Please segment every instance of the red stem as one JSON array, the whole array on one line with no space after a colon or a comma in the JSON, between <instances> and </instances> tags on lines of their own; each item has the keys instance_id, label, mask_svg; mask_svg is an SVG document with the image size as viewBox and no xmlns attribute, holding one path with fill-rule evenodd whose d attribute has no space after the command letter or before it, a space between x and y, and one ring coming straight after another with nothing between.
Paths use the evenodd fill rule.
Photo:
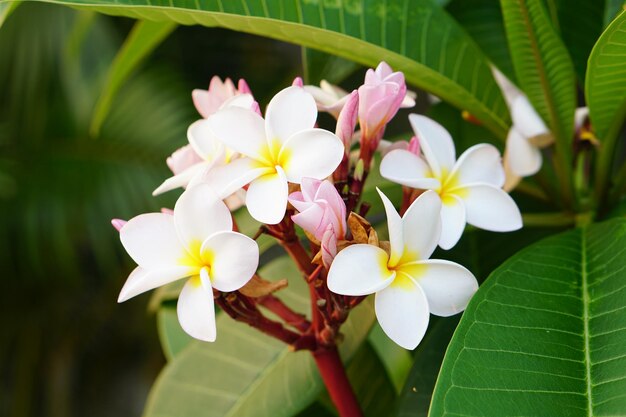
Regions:
<instances>
[{"instance_id":1,"label":"red stem","mask_svg":"<svg viewBox=\"0 0 626 417\"><path fill-rule=\"evenodd\" d=\"M303 332L307 331L311 325L304 315L294 312L279 299L272 295L267 295L257 300L258 303L284 320L285 323Z\"/></svg>"},{"instance_id":2,"label":"red stem","mask_svg":"<svg viewBox=\"0 0 626 417\"><path fill-rule=\"evenodd\" d=\"M340 358L336 347L321 349L311 352L314 358L328 392L339 413L340 417L362 417L363 415L358 402L346 374L344 366Z\"/></svg>"}]
</instances>

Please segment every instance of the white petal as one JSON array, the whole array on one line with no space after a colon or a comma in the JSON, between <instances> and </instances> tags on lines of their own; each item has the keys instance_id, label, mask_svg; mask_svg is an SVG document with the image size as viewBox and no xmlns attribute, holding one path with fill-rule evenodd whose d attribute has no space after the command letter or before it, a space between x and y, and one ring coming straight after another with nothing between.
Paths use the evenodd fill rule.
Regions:
<instances>
[{"instance_id":1,"label":"white petal","mask_svg":"<svg viewBox=\"0 0 626 417\"><path fill-rule=\"evenodd\" d=\"M147 270L140 267L136 267L129 276L118 296L118 302L123 302L135 296L169 283L189 276L196 272L195 268L191 268L186 266L172 266L174 267L154 270Z\"/></svg>"},{"instance_id":2,"label":"white petal","mask_svg":"<svg viewBox=\"0 0 626 417\"><path fill-rule=\"evenodd\" d=\"M494 66L491 66L492 73L503 94L505 100L509 109L511 109L515 100L518 96L522 95L522 92L502 73Z\"/></svg>"},{"instance_id":3,"label":"white petal","mask_svg":"<svg viewBox=\"0 0 626 417\"><path fill-rule=\"evenodd\" d=\"M224 145L214 136L209 123L206 119L201 119L191 124L187 131L187 135L189 142L198 155L200 155L203 159L212 161L219 157L223 157L224 151Z\"/></svg>"},{"instance_id":4,"label":"white petal","mask_svg":"<svg viewBox=\"0 0 626 417\"><path fill-rule=\"evenodd\" d=\"M455 163L455 149L453 141L448 131L438 123L428 117L416 114L410 114L409 120L414 131L419 140L420 146L427 160L430 167L438 178L442 172L450 173Z\"/></svg>"},{"instance_id":5,"label":"white petal","mask_svg":"<svg viewBox=\"0 0 626 417\"><path fill-rule=\"evenodd\" d=\"M397 274L387 268L388 255L385 251L376 246L364 244L357 244L348 247L339 252L332 262L328 275L327 284L329 289L337 294L355 296L368 295L377 292L389 285Z\"/></svg>"},{"instance_id":6,"label":"white petal","mask_svg":"<svg viewBox=\"0 0 626 417\"><path fill-rule=\"evenodd\" d=\"M177 313L179 322L184 331L191 336L197 339L210 342L216 341L216 329L214 303L211 285L206 269L203 268L200 275L190 278L183 288L179 296L177 307Z\"/></svg>"},{"instance_id":7,"label":"white petal","mask_svg":"<svg viewBox=\"0 0 626 417\"><path fill-rule=\"evenodd\" d=\"M225 165L206 170L197 180L194 177L194 183L206 183L211 186L219 197L224 199L265 173L272 172L272 168L266 167L259 167L258 163L252 159L248 158L239 158Z\"/></svg>"},{"instance_id":8,"label":"white petal","mask_svg":"<svg viewBox=\"0 0 626 417\"><path fill-rule=\"evenodd\" d=\"M442 260L430 260L421 262L423 274L414 278L426 295L431 313L438 316L447 317L458 313L464 310L473 294L477 291L478 287L477 281L473 274L465 268L460 265L453 262Z\"/></svg>"},{"instance_id":9,"label":"white petal","mask_svg":"<svg viewBox=\"0 0 626 417\"><path fill-rule=\"evenodd\" d=\"M174 218L178 234L192 256L198 256L201 244L208 237L217 232L221 231L232 230L232 219L230 211L208 184L199 184L188 189L180 196L175 205L174 212Z\"/></svg>"},{"instance_id":10,"label":"white petal","mask_svg":"<svg viewBox=\"0 0 626 417\"><path fill-rule=\"evenodd\" d=\"M403 348L411 350L416 348L421 341L427 329L429 318L429 305L423 290L406 276L399 277L393 284L376 293L375 304L375 310L378 322L388 337Z\"/></svg>"},{"instance_id":11,"label":"white petal","mask_svg":"<svg viewBox=\"0 0 626 417\"><path fill-rule=\"evenodd\" d=\"M455 246L459 240L465 228L466 222L466 210L463 201L458 197L456 195L448 194L442 202L441 214L442 226L442 230L439 245L442 249L448 250Z\"/></svg>"},{"instance_id":12,"label":"white petal","mask_svg":"<svg viewBox=\"0 0 626 417\"><path fill-rule=\"evenodd\" d=\"M495 186L499 188L503 186L505 179L505 174L499 150L492 145L488 144L479 144L471 147L464 152L459 158L451 175L456 175L459 184L463 184L479 182L487 183Z\"/></svg>"},{"instance_id":13,"label":"white petal","mask_svg":"<svg viewBox=\"0 0 626 417\"><path fill-rule=\"evenodd\" d=\"M404 251L404 246L403 227L402 220L392 203L387 196L383 194L381 190L377 188L378 193L383 202L386 213L391 250L389 262L389 266L395 266L400 260Z\"/></svg>"},{"instance_id":14,"label":"white petal","mask_svg":"<svg viewBox=\"0 0 626 417\"><path fill-rule=\"evenodd\" d=\"M158 187L153 191L152 195L155 196L174 189L181 187L186 187L192 180L195 176L201 174L207 165L213 165L205 163L200 163L191 166L182 172L167 179Z\"/></svg>"},{"instance_id":15,"label":"white petal","mask_svg":"<svg viewBox=\"0 0 626 417\"><path fill-rule=\"evenodd\" d=\"M300 131L313 128L317 118L317 108L313 96L302 88L293 86L284 89L274 96L268 105L266 112L266 134L269 141L277 140L283 145L291 136Z\"/></svg>"},{"instance_id":16,"label":"white petal","mask_svg":"<svg viewBox=\"0 0 626 417\"><path fill-rule=\"evenodd\" d=\"M477 184L466 187L466 193L462 197L466 209L467 223L479 228L492 231L505 232L521 229L522 225L522 220L520 211L513 199L507 193L500 189L487 184Z\"/></svg>"},{"instance_id":17,"label":"white petal","mask_svg":"<svg viewBox=\"0 0 626 417\"><path fill-rule=\"evenodd\" d=\"M238 94L228 99L221 105L220 109L223 108L231 107L231 106L244 108L245 109L251 109L255 102L253 96L250 94L244 93L246 94Z\"/></svg>"},{"instance_id":18,"label":"white petal","mask_svg":"<svg viewBox=\"0 0 626 417\"><path fill-rule=\"evenodd\" d=\"M582 127L586 120L589 116L589 108L585 106L586 107L580 107L576 108L575 113L574 119L575 129L578 130Z\"/></svg>"},{"instance_id":19,"label":"white petal","mask_svg":"<svg viewBox=\"0 0 626 417\"><path fill-rule=\"evenodd\" d=\"M287 207L288 189L288 183L284 173L281 167L276 167L276 172L263 175L253 181L248 188L246 196L246 205L251 216L259 222L267 224L278 224L283 218Z\"/></svg>"},{"instance_id":20,"label":"white petal","mask_svg":"<svg viewBox=\"0 0 626 417\"><path fill-rule=\"evenodd\" d=\"M279 154L279 160L288 180L293 183L299 184L304 176L320 180L325 178L331 174L337 167L343 158L344 152L344 148L343 144L339 138L331 132L320 129L308 129L300 132L290 137L283 145Z\"/></svg>"},{"instance_id":21,"label":"white petal","mask_svg":"<svg viewBox=\"0 0 626 417\"><path fill-rule=\"evenodd\" d=\"M540 150L529 142L514 125L509 131L506 144L507 148L506 156L508 165L513 173L519 176L532 176L540 170L542 162L542 155Z\"/></svg>"},{"instance_id":22,"label":"white petal","mask_svg":"<svg viewBox=\"0 0 626 417\"><path fill-rule=\"evenodd\" d=\"M251 158L262 161L267 164L271 163L264 155L267 145L267 141L265 137L264 120L252 110L245 109L238 107L229 107L223 109L212 115L206 120L207 124L217 139L229 148Z\"/></svg>"},{"instance_id":23,"label":"white petal","mask_svg":"<svg viewBox=\"0 0 626 417\"><path fill-rule=\"evenodd\" d=\"M528 99L525 95L520 95L514 100L511 115L513 121L513 125L519 130L524 137L529 138L542 134L549 133L549 130Z\"/></svg>"},{"instance_id":24,"label":"white petal","mask_svg":"<svg viewBox=\"0 0 626 417\"><path fill-rule=\"evenodd\" d=\"M396 149L385 155L380 164L380 172L383 177L393 182L413 188L426 189L436 189L440 187L440 182L434 178L429 178L430 169L425 161L418 156L408 151L400 149Z\"/></svg>"},{"instance_id":25,"label":"white petal","mask_svg":"<svg viewBox=\"0 0 626 417\"><path fill-rule=\"evenodd\" d=\"M208 238L202 245L201 251L203 259L210 264L210 276L213 285L217 290L225 292L235 291L247 283L252 277L258 267L259 257L259 249L257 243L245 235L235 232L219 232Z\"/></svg>"},{"instance_id":26,"label":"white petal","mask_svg":"<svg viewBox=\"0 0 626 417\"><path fill-rule=\"evenodd\" d=\"M428 259L436 247L439 242L441 231L441 200L438 194L433 191L426 191L417 198L407 210L402 219L405 250L405 258L408 252L413 260L422 259Z\"/></svg>"},{"instance_id":27,"label":"white petal","mask_svg":"<svg viewBox=\"0 0 626 417\"><path fill-rule=\"evenodd\" d=\"M180 265L180 260L186 256L186 251L177 234L173 216L161 213L149 213L134 217L125 224L120 231L120 239L127 252L140 267L150 270L167 268Z\"/></svg>"}]
</instances>

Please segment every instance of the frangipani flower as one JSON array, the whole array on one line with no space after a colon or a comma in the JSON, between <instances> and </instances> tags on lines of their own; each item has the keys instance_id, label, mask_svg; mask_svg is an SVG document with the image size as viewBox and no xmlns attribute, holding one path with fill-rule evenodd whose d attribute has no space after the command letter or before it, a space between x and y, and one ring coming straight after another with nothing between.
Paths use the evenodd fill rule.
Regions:
<instances>
[{"instance_id":1,"label":"frangipani flower","mask_svg":"<svg viewBox=\"0 0 626 417\"><path fill-rule=\"evenodd\" d=\"M239 94L252 94L250 89L245 80L240 79L238 83L238 88L235 87L231 79L227 77L224 83L218 76L214 76L211 80L208 90L194 89L192 92L192 98L197 111L205 118L216 112L227 100Z\"/></svg>"},{"instance_id":2,"label":"frangipani flower","mask_svg":"<svg viewBox=\"0 0 626 417\"><path fill-rule=\"evenodd\" d=\"M513 123L507 135L505 158L505 164L512 174L519 177L532 176L540 170L542 163L541 148L549 145L553 141L548 128L531 104L527 97L497 69L492 68L492 72L496 81L500 87L510 112Z\"/></svg>"},{"instance_id":3,"label":"frangipani flower","mask_svg":"<svg viewBox=\"0 0 626 417\"><path fill-rule=\"evenodd\" d=\"M275 224L281 221L286 210L288 197L288 182L299 184L304 176L322 180L331 174L342 160L343 154L343 144L337 136L325 130L314 128L317 116L317 109L312 96L299 87L292 86L281 91L271 100L267 108L265 120L253 111L236 107L224 108L207 119L208 125L215 136L228 147L238 152L244 156L219 169L213 170L205 180L213 186L221 196L227 195L249 183L246 198L246 204L252 217L261 222L268 224Z\"/></svg>"},{"instance_id":4,"label":"frangipani flower","mask_svg":"<svg viewBox=\"0 0 626 417\"><path fill-rule=\"evenodd\" d=\"M362 133L362 137L368 140L381 139L382 130L385 126L395 115L407 97L407 90L403 72L393 72L390 66L382 61L375 70L369 69L366 74L364 84L358 89L359 99L359 122ZM414 100L410 99L410 108L415 104ZM376 141L375 146L379 145Z\"/></svg>"},{"instance_id":5,"label":"frangipani flower","mask_svg":"<svg viewBox=\"0 0 626 417\"><path fill-rule=\"evenodd\" d=\"M499 152L493 145L481 144L470 147L456 161L454 144L448 131L436 122L424 116L411 113L409 120L418 139L425 159L405 150L395 150L390 152L383 158L380 168L381 175L388 180L413 188L435 190L439 195L443 204L441 211L442 229L439 245L444 249L450 249L458 242L467 223L482 229L501 232L517 230L523 226L520 211L510 196L500 188L504 185L505 176Z\"/></svg>"},{"instance_id":6,"label":"frangipani flower","mask_svg":"<svg viewBox=\"0 0 626 417\"><path fill-rule=\"evenodd\" d=\"M478 287L477 281L470 271L455 263L443 260L428 260L439 241L441 226L441 202L435 192L427 191L417 198L401 218L387 197L378 190L386 210L390 242L390 253L374 245L360 244L350 246L338 253L331 266L328 275L328 288L339 295L360 296L376 293L375 310L377 319L385 333L396 343L406 349L414 349L421 341L426 331L430 313L440 316L450 316L463 311Z\"/></svg>"},{"instance_id":7,"label":"frangipani flower","mask_svg":"<svg viewBox=\"0 0 626 417\"><path fill-rule=\"evenodd\" d=\"M305 91L312 95L319 111L327 112L337 118L339 115L348 98L349 93L338 86L332 84L325 80L321 80L320 87L309 85L304 86Z\"/></svg>"},{"instance_id":8,"label":"frangipani flower","mask_svg":"<svg viewBox=\"0 0 626 417\"><path fill-rule=\"evenodd\" d=\"M344 239L347 228L346 221L346 207L343 200L332 183L327 180L322 181L310 178L303 178L301 184L301 191L295 192L289 195L289 202L300 212L291 217L293 222L315 237L321 244L323 261L326 266L330 265L336 253L338 239Z\"/></svg>"},{"instance_id":9,"label":"frangipani flower","mask_svg":"<svg viewBox=\"0 0 626 417\"><path fill-rule=\"evenodd\" d=\"M230 211L208 185L200 184L185 191L176 202L173 214L157 213L142 214L128 221L120 230L120 239L127 252L138 265L129 277L121 291L118 302L122 302L141 293L183 278L188 279L180 294L177 307L178 319L183 329L194 338L206 341L214 341L216 337L215 316L213 301L213 288L225 292L237 290L251 279L258 266L259 250L255 241L239 233L232 231L232 220Z\"/></svg>"},{"instance_id":10,"label":"frangipani flower","mask_svg":"<svg viewBox=\"0 0 626 417\"><path fill-rule=\"evenodd\" d=\"M188 145L177 150L167 160L168 165L175 175L167 179L152 193L155 196L179 187L184 187L195 184L213 168L228 163L235 154L214 137L208 126L206 119L200 119L190 125L187 131ZM221 109L233 106L249 109L254 109L256 104L251 94L241 94L227 100L222 104Z\"/></svg>"}]
</instances>

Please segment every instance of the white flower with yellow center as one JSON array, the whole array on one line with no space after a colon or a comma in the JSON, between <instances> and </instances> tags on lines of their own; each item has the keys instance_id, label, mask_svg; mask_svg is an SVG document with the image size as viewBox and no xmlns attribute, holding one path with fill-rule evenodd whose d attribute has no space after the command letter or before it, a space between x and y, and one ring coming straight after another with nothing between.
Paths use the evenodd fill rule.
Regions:
<instances>
[{"instance_id":1,"label":"white flower with yellow center","mask_svg":"<svg viewBox=\"0 0 626 417\"><path fill-rule=\"evenodd\" d=\"M208 125L215 137L227 146L244 156L223 167L214 170L203 180L212 185L220 196L228 196L249 182L246 197L246 205L252 217L261 222L268 224L275 224L281 221L286 211L288 192L288 182L299 184L304 176L320 180L330 175L337 167L343 158L344 145L336 135L326 130L314 128L317 117L316 105L312 96L300 87L288 87L277 94L270 102L267 108L265 120L253 111L236 107L225 108L210 116L207 120Z\"/></svg>"},{"instance_id":2,"label":"white flower with yellow center","mask_svg":"<svg viewBox=\"0 0 626 417\"><path fill-rule=\"evenodd\" d=\"M158 195L176 188L192 186L200 182L212 169L226 164L234 157L233 152L216 139L208 128L206 119L200 119L190 125L187 131L189 144L175 152L168 160L168 164L173 171L174 175L163 182L158 188L153 191L154 196ZM226 108L231 106L252 109L257 105L251 94L241 94L226 100L220 108Z\"/></svg>"},{"instance_id":3,"label":"white flower with yellow center","mask_svg":"<svg viewBox=\"0 0 626 417\"><path fill-rule=\"evenodd\" d=\"M470 147L456 160L453 140L445 128L434 121L422 115L410 114L409 120L418 139L423 157L402 149L390 151L383 159L380 168L381 175L388 180L413 188L435 190L439 195L443 203L441 212L442 230L439 246L445 249L450 249L458 242L464 230L466 223L485 230L504 232L516 230L522 227L521 213L512 198L500 188L504 185L505 176L499 151L493 146L488 144L481 144Z\"/></svg>"},{"instance_id":4,"label":"white flower with yellow center","mask_svg":"<svg viewBox=\"0 0 626 417\"><path fill-rule=\"evenodd\" d=\"M376 246L364 244L351 245L337 254L328 272L328 288L335 293L350 296L361 296L375 293L375 311L377 319L385 333L397 344L407 349L413 349L420 343L427 329L430 313L440 316L450 316L463 311L478 287L477 281L471 272L459 265L450 261L428 259L438 244L441 231L440 200L435 192L427 191L417 198L401 218L387 197L378 190L386 209L390 242L390 254Z\"/></svg>"},{"instance_id":5,"label":"white flower with yellow center","mask_svg":"<svg viewBox=\"0 0 626 417\"><path fill-rule=\"evenodd\" d=\"M192 337L206 341L214 341L216 337L215 316L213 301L213 288L225 292L237 290L250 280L258 267L259 251L256 242L246 236L232 231L232 220L230 211L208 185L200 184L185 191L176 202L173 214L155 213L142 214L128 221L120 230L120 239L125 249L139 266L130 275L120 293L118 303L144 292L180 279L187 278L178 300L177 313L182 328Z\"/></svg>"}]
</instances>

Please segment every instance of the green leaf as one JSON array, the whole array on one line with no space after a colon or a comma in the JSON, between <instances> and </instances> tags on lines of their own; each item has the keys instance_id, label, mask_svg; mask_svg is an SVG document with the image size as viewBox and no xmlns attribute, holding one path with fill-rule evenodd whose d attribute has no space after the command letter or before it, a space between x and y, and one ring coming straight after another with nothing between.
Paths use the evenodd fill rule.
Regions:
<instances>
[{"instance_id":1,"label":"green leaf","mask_svg":"<svg viewBox=\"0 0 626 417\"><path fill-rule=\"evenodd\" d=\"M626 326L626 219L617 219L551 237L529 247L513 257L496 270L480 288L465 312L446 353L433 398L430 416L494 416L513 415L536 416L608 416L623 415L626 405L626 345L624 341Z\"/></svg>"},{"instance_id":2,"label":"green leaf","mask_svg":"<svg viewBox=\"0 0 626 417\"><path fill-rule=\"evenodd\" d=\"M21 3L21 1L14 1L12 2L0 4L0 28L6 20L11 14Z\"/></svg>"},{"instance_id":3,"label":"green leaf","mask_svg":"<svg viewBox=\"0 0 626 417\"><path fill-rule=\"evenodd\" d=\"M176 28L176 24L172 22L164 22L138 21L133 28L115 58L109 70L104 88L95 106L90 128L90 132L92 136L98 136L102 124L110 110L114 97L124 83L133 72L154 49Z\"/></svg>"},{"instance_id":4,"label":"green leaf","mask_svg":"<svg viewBox=\"0 0 626 417\"><path fill-rule=\"evenodd\" d=\"M506 38L504 27L501 7L498 1L490 0L455 0L448 5L446 9L462 26L476 42L481 49L500 70L510 79L514 81L515 77L513 66Z\"/></svg>"},{"instance_id":5,"label":"green leaf","mask_svg":"<svg viewBox=\"0 0 626 417\"><path fill-rule=\"evenodd\" d=\"M517 78L521 87L537 111L548 124L555 138L556 155L555 160L559 167L558 174L565 202L571 202L572 153L571 148L574 124L574 113L576 105L576 83L573 65L566 49L555 30L541 0L523 0L513 1L501 0L502 8L509 45Z\"/></svg>"},{"instance_id":6,"label":"green leaf","mask_svg":"<svg viewBox=\"0 0 626 417\"><path fill-rule=\"evenodd\" d=\"M178 321L175 304L163 305L157 312L157 327L162 348L165 356L169 362L194 340L194 339L185 332L182 329Z\"/></svg>"},{"instance_id":7,"label":"green leaf","mask_svg":"<svg viewBox=\"0 0 626 417\"><path fill-rule=\"evenodd\" d=\"M458 324L460 316L456 316L448 318L436 318L431 316L430 329L416 350L414 363L400 397L399 401L397 417L426 417L437 378L448 344Z\"/></svg>"},{"instance_id":8,"label":"green leaf","mask_svg":"<svg viewBox=\"0 0 626 417\"><path fill-rule=\"evenodd\" d=\"M293 352L283 343L275 340L246 325L233 320L225 314L220 314L217 319L218 335L215 343L192 341L177 354L166 366L153 387L149 396L144 416L174 416L178 417L193 416L241 416L270 417L290 416L302 410L314 401L322 390L323 385L311 355L305 351ZM289 258L281 257L260 270L261 275L268 279L289 276L289 287L277 293L290 307L303 312L310 308L307 287ZM374 320L373 305L367 301L351 312L349 320L340 328L346 339L339 345L342 358L347 361L364 341ZM170 352L175 352L180 340L170 340L169 344L174 347Z\"/></svg>"},{"instance_id":9,"label":"green leaf","mask_svg":"<svg viewBox=\"0 0 626 417\"><path fill-rule=\"evenodd\" d=\"M588 72L585 87L585 91L590 113L590 119L595 133L602 145L599 150L596 168L596 192L602 192L606 187L606 181L610 176L614 154L615 142L626 115L626 11L624 11L609 25L594 47L589 58Z\"/></svg>"},{"instance_id":10,"label":"green leaf","mask_svg":"<svg viewBox=\"0 0 626 417\"><path fill-rule=\"evenodd\" d=\"M154 4L149 0L54 0L55 3L90 9L104 13L187 24L201 24L205 26L219 26L291 42L341 56L364 65L375 66L383 59L397 70L403 71L408 82L433 93L461 109L466 109L482 121L491 130L504 138L509 124L506 105L492 76L485 57L463 30L438 6L430 0L392 0L382 3L377 0L336 2L279 0L270 2L259 0L240 2L193 2L179 0Z\"/></svg>"}]
</instances>

